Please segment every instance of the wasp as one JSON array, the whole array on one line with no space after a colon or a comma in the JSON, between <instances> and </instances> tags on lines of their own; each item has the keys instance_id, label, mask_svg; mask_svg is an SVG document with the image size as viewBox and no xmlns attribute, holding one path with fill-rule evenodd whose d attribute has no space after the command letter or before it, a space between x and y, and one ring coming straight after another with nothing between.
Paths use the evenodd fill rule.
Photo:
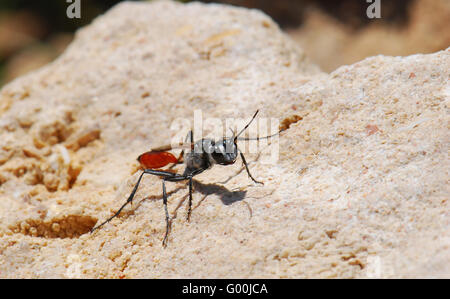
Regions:
<instances>
[{"instance_id":1,"label":"wasp","mask_svg":"<svg viewBox=\"0 0 450 299\"><path fill-rule=\"evenodd\" d=\"M166 190L166 182L171 182L188 181L189 191L189 197L187 217L188 222L190 219L192 204L193 177L209 169L214 165L220 165L225 166L234 164L239 156L240 156L250 179L257 184L264 184L256 180L251 174L245 157L238 147L237 140L257 140L270 138L279 134L281 130L274 134L269 136L252 138L244 138L240 136L250 125L257 115L259 111L258 109L251 119L243 129L237 135L233 130L233 135L216 141L208 138L204 138L194 142L192 130L189 133L187 138L190 142L181 143L174 146L170 145L162 146L151 150L140 155L137 159L143 168L143 170L126 202L118 209L116 213L99 225L91 229L91 233L106 224L119 215L125 206L132 202L143 177L146 174L154 175L162 178L162 197L164 206L166 225L166 229L162 244L166 248L170 227L170 219L167 206L168 197ZM164 170L159 169L170 164L174 165L185 163L184 174L173 173L170 169ZM181 148L182 150L178 158L168 151Z\"/></svg>"}]
</instances>

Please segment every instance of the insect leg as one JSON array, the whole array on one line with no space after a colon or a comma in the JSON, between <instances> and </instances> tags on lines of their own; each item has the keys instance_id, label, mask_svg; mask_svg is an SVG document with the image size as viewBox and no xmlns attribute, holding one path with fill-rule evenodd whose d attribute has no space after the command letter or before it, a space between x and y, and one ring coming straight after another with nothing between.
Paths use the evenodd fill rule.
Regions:
<instances>
[{"instance_id":1,"label":"insect leg","mask_svg":"<svg viewBox=\"0 0 450 299\"><path fill-rule=\"evenodd\" d=\"M91 233L98 229L109 222L120 214L123 209L127 204L131 203L137 191L139 185L144 174L150 174L164 177L169 178L175 178L180 176L180 175L173 173L169 172L150 169L145 169L141 174L137 182L127 200L120 208L115 214L99 225L91 229Z\"/></svg>"},{"instance_id":2,"label":"insect leg","mask_svg":"<svg viewBox=\"0 0 450 299\"><path fill-rule=\"evenodd\" d=\"M166 225L166 230L162 244L164 248L165 247L167 246L167 240L170 229L170 219L167 206L167 196L165 184L165 179L162 180L163 197L163 201L165 213Z\"/></svg>"},{"instance_id":3,"label":"insect leg","mask_svg":"<svg viewBox=\"0 0 450 299\"><path fill-rule=\"evenodd\" d=\"M192 184L193 186L192 177L193 175L197 174L200 170L197 170L197 171L188 175L181 175L175 174L171 177L167 177L163 179L163 201L165 210L166 218L166 232L163 241L163 247L166 247L167 245L168 236L170 231L171 225L168 211L167 206L167 195L165 186L165 182L168 181L177 182L175 181L180 181L188 179L189 181L189 208L187 217L187 221L191 220L190 219L191 210L192 204Z\"/></svg>"},{"instance_id":4,"label":"insect leg","mask_svg":"<svg viewBox=\"0 0 450 299\"><path fill-rule=\"evenodd\" d=\"M191 211L192 207L192 192L193 184L192 177L190 177L189 180L189 200L188 211L186 220L189 222L190 220Z\"/></svg>"},{"instance_id":5,"label":"insect leg","mask_svg":"<svg viewBox=\"0 0 450 299\"><path fill-rule=\"evenodd\" d=\"M240 152L240 155L242 159L243 163L250 178L256 183L262 184L262 185L265 183L256 180L254 179L249 170L248 165L244 156L242 152Z\"/></svg>"},{"instance_id":6,"label":"insect leg","mask_svg":"<svg viewBox=\"0 0 450 299\"><path fill-rule=\"evenodd\" d=\"M176 175L172 177L166 178L167 181L171 181L173 182L185 180L189 180L189 200L188 207L187 220L189 223L192 209L192 204L193 196L192 198L193 186L193 177L204 171L205 169L200 168L193 171L189 171L186 173L182 175Z\"/></svg>"},{"instance_id":7,"label":"insect leg","mask_svg":"<svg viewBox=\"0 0 450 299\"><path fill-rule=\"evenodd\" d=\"M171 226L170 218L167 205L167 194L165 184L166 181L170 181L175 182L184 180L189 179L190 199L190 205L191 207L192 195L192 175L181 175L163 171L155 170L148 170L147 174L148 173L163 176L162 188L163 190L163 201L165 213L166 225L166 231L162 243L163 247L167 247L168 237L170 232Z\"/></svg>"},{"instance_id":8,"label":"insect leg","mask_svg":"<svg viewBox=\"0 0 450 299\"><path fill-rule=\"evenodd\" d=\"M98 229L104 225L109 222L120 214L120 213L127 204L131 203L134 197L138 187L140 183L143 176L146 172L144 171L139 177L139 178L132 191L126 202L123 204L115 214L99 225L91 229L91 233Z\"/></svg>"}]
</instances>

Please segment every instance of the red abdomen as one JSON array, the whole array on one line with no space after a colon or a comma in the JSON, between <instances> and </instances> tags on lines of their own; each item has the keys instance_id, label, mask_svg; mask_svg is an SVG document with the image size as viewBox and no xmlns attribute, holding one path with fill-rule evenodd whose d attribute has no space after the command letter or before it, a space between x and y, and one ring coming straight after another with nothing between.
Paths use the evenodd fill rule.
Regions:
<instances>
[{"instance_id":1,"label":"red abdomen","mask_svg":"<svg viewBox=\"0 0 450 299\"><path fill-rule=\"evenodd\" d=\"M163 167L171 163L177 163L178 161L176 157L172 154L168 152L154 152L150 151L143 154L139 156L137 160L147 169L154 169Z\"/></svg>"}]
</instances>

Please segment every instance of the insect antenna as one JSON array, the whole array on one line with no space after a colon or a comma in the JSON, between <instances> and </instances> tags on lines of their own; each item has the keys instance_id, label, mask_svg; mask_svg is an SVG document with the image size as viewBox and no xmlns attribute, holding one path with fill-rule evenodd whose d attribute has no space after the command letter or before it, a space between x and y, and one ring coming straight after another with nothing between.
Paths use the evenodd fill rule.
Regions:
<instances>
[{"instance_id":1,"label":"insect antenna","mask_svg":"<svg viewBox=\"0 0 450 299\"><path fill-rule=\"evenodd\" d=\"M250 121L249 122L234 138L234 142L236 142L237 141L239 136L246 130L255 118L257 115L259 111L260 110L257 110Z\"/></svg>"},{"instance_id":2,"label":"insect antenna","mask_svg":"<svg viewBox=\"0 0 450 299\"><path fill-rule=\"evenodd\" d=\"M266 136L262 137L258 137L246 138L242 137L235 139L238 140L250 141L254 140L269 139L269 138L279 135L282 131L283 133L283 130L279 130L278 132L271 135Z\"/></svg>"},{"instance_id":3,"label":"insect antenna","mask_svg":"<svg viewBox=\"0 0 450 299\"><path fill-rule=\"evenodd\" d=\"M248 124L236 135L235 136L233 132L234 140L235 143L238 140L242 140L247 141L256 140L267 139L278 135L284 130L280 130L276 133L268 136L260 137L247 138L245 137L239 137L249 126L255 118L259 111L260 110L257 110Z\"/></svg>"}]
</instances>

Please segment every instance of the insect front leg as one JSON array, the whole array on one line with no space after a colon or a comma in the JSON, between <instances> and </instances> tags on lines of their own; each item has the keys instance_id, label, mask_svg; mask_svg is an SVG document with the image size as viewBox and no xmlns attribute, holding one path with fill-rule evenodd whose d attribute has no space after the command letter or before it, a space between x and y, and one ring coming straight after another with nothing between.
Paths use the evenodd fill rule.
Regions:
<instances>
[{"instance_id":1,"label":"insect front leg","mask_svg":"<svg viewBox=\"0 0 450 299\"><path fill-rule=\"evenodd\" d=\"M242 159L243 163L250 178L256 183L264 185L264 183L256 180L257 179L254 179L249 170L248 165L244 156L242 152L240 152L240 155Z\"/></svg>"}]
</instances>

